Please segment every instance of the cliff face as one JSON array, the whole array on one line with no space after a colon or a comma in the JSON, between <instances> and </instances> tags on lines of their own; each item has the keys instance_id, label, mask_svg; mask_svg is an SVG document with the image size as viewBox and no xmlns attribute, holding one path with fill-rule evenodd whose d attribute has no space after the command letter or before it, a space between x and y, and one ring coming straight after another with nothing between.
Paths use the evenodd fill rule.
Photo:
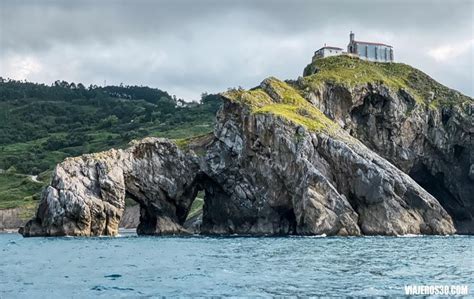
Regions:
<instances>
[{"instance_id":1,"label":"cliff face","mask_svg":"<svg viewBox=\"0 0 474 299\"><path fill-rule=\"evenodd\" d=\"M0 231L16 230L20 227L26 224L31 216L31 212L35 208L27 206L28 207L24 207L5 209L0 209Z\"/></svg>"},{"instance_id":2,"label":"cliff face","mask_svg":"<svg viewBox=\"0 0 474 299\"><path fill-rule=\"evenodd\" d=\"M205 172L214 183L206 193L202 233L274 234L306 234L347 235L370 234L394 235L399 234L441 234L454 232L451 219L435 199L405 174L380 157L328 119L317 109L300 96L298 92L283 82L271 78L264 81L259 88L249 91L232 91L223 95L226 101L219 115L215 132L216 140L208 150Z\"/></svg>"},{"instance_id":3,"label":"cliff face","mask_svg":"<svg viewBox=\"0 0 474 299\"><path fill-rule=\"evenodd\" d=\"M474 225L474 117L474 100L445 87L430 78L424 73L405 65L374 64L352 59L339 58L316 62L307 66L304 77L295 84L311 102L353 136L416 180L422 187L433 195L452 216L459 233L473 233ZM345 80L352 75L350 69L371 78L371 82L366 82L361 79ZM332 78L336 74L340 75L339 80Z\"/></svg>"},{"instance_id":4,"label":"cliff face","mask_svg":"<svg viewBox=\"0 0 474 299\"><path fill-rule=\"evenodd\" d=\"M365 69L371 65L351 66L352 61L339 56L340 63L349 64L349 70L362 74L371 82L349 81L340 73L335 79L323 66L311 65L305 70L307 76L294 82L286 83L273 78L265 79L259 87L249 90L231 90L222 94L224 103L218 114L213 135L178 144L179 148L170 141L149 138L135 144L127 150L111 151L67 160L58 165L50 187L44 193L36 217L28 223L22 231L25 236L50 235L115 235L124 210L124 199L127 194L140 204L139 234L163 234L196 232L199 228L203 234L248 234L350 235L449 234L456 232L472 234L472 184L469 184L473 150L472 139L473 128L471 116L472 99L459 95L460 101L449 101L431 95L428 103L419 101L427 96L399 76L407 72L395 65L390 77L382 70ZM191 205L199 190L205 191L203 215L184 224ZM436 85L438 94L450 94Z\"/></svg>"}]
</instances>

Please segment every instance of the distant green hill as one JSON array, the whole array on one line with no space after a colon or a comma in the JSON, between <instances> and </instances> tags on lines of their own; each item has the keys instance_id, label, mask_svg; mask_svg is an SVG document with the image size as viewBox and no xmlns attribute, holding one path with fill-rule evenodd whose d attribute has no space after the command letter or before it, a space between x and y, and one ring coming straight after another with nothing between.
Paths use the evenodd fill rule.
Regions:
<instances>
[{"instance_id":1,"label":"distant green hill","mask_svg":"<svg viewBox=\"0 0 474 299\"><path fill-rule=\"evenodd\" d=\"M13 207L24 204L30 204L34 194L40 192L41 186L49 180L48 175L57 163L68 157L115 148L125 147L131 140L149 136L165 137L173 139L186 138L211 132L215 114L220 104L219 96L204 94L200 102L186 102L158 89L140 86L109 86L103 87L91 86L87 88L80 84L57 81L51 86L26 82L0 79L0 208ZM43 183L35 182L30 175L42 174L36 179Z\"/></svg>"}]
</instances>

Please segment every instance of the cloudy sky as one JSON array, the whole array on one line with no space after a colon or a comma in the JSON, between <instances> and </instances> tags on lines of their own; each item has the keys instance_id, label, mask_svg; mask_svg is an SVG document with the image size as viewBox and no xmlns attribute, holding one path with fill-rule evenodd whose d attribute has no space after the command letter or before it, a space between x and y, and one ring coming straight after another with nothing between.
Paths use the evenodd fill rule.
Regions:
<instances>
[{"instance_id":1,"label":"cloudy sky","mask_svg":"<svg viewBox=\"0 0 474 299\"><path fill-rule=\"evenodd\" d=\"M40 1L2 0L0 4L0 76L50 84L57 79L88 84L116 84L145 85L160 88L187 100L197 100L202 92L219 92L235 86L252 87L270 75L285 79L294 79L301 75L303 68L311 59L313 52L325 43L343 48L347 47L349 31L355 31L356 39L393 44L396 60L415 66L449 87L457 89L470 96L474 95L473 79L474 41L474 1L466 0L450 1L442 0L420 1L407 0L373 1L261 0L237 0L111 1Z\"/></svg>"}]
</instances>

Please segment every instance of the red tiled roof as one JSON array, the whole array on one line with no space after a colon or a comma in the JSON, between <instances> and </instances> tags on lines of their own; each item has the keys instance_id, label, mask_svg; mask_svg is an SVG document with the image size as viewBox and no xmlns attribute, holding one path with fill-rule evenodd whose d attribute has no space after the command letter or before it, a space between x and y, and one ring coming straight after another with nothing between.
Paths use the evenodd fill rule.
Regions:
<instances>
[{"instance_id":1,"label":"red tiled roof","mask_svg":"<svg viewBox=\"0 0 474 299\"><path fill-rule=\"evenodd\" d=\"M381 43L370 42L360 41L356 41L354 40L355 43L360 43L364 44L377 45L391 47L393 46Z\"/></svg>"}]
</instances>

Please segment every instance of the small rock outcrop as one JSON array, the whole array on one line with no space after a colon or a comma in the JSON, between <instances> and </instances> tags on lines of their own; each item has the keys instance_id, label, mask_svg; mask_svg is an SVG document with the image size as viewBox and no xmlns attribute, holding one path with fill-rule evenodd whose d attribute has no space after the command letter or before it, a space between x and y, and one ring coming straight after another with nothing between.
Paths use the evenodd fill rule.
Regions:
<instances>
[{"instance_id":1,"label":"small rock outcrop","mask_svg":"<svg viewBox=\"0 0 474 299\"><path fill-rule=\"evenodd\" d=\"M186 218L187 213L197 193L196 177L199 167L197 161L193 155L183 153L175 144L165 139L153 138L146 138L126 150L114 150L67 159L56 167L51 184L45 189L35 218L29 221L20 231L24 236L89 236L116 235L125 205L125 196L132 198L140 204L140 223L137 230L140 234L169 234L185 232L182 226Z\"/></svg>"}]
</instances>

